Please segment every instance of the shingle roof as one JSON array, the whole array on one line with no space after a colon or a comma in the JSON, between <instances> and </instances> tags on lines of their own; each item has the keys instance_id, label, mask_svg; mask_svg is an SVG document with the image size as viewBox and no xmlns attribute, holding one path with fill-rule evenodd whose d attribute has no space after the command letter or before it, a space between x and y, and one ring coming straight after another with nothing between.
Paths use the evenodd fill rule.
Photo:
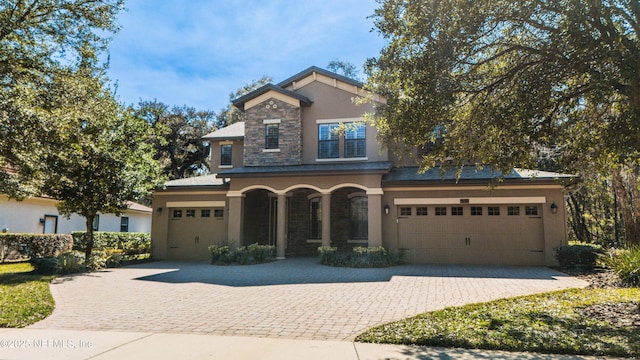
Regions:
<instances>
[{"instance_id":1,"label":"shingle roof","mask_svg":"<svg viewBox=\"0 0 640 360\"><path fill-rule=\"evenodd\" d=\"M312 66L304 70L277 84L277 86L283 87L283 88L288 86L295 82L305 78L315 72L341 81L361 88L365 85L358 81L338 74L315 66Z\"/></svg>"},{"instance_id":2,"label":"shingle roof","mask_svg":"<svg viewBox=\"0 0 640 360\"><path fill-rule=\"evenodd\" d=\"M245 130L245 122L238 122L217 130L202 137L203 140L221 140L240 139L244 138Z\"/></svg>"},{"instance_id":3,"label":"shingle roof","mask_svg":"<svg viewBox=\"0 0 640 360\"><path fill-rule=\"evenodd\" d=\"M223 179L217 177L217 174L208 174L210 175L205 175L186 178L167 181L164 185L167 187L198 186L217 186L226 185Z\"/></svg>"},{"instance_id":4,"label":"shingle roof","mask_svg":"<svg viewBox=\"0 0 640 360\"><path fill-rule=\"evenodd\" d=\"M419 167L412 167L394 168L387 174L383 178L383 183L387 184L396 183L398 184L421 183L456 182L460 183L469 182L479 182L486 183L492 180L496 180L500 178L502 173L493 169L489 166L465 166L458 175L456 168L445 170L438 168L433 168L428 170L423 173L419 173ZM568 180L575 179L574 175L565 174L535 170L521 169L513 169L511 172L503 176L504 181L514 182L521 181L547 181Z\"/></svg>"},{"instance_id":5,"label":"shingle roof","mask_svg":"<svg viewBox=\"0 0 640 360\"><path fill-rule=\"evenodd\" d=\"M270 91L275 91L282 94L298 100L301 102L302 106L310 106L313 102L307 97L297 93L272 84L267 84L232 101L232 104L240 109L244 109L244 104L248 101Z\"/></svg>"},{"instance_id":6,"label":"shingle roof","mask_svg":"<svg viewBox=\"0 0 640 360\"><path fill-rule=\"evenodd\" d=\"M317 164L294 165L284 166L261 166L236 168L226 171L220 172L219 176L227 178L233 177L252 176L260 175L261 176L276 176L286 174L296 174L305 175L321 173L329 173L333 174L338 173L346 174L353 173L387 173L391 167L391 162L360 162L358 163L339 163Z\"/></svg>"},{"instance_id":7,"label":"shingle roof","mask_svg":"<svg viewBox=\"0 0 640 360\"><path fill-rule=\"evenodd\" d=\"M138 211L141 212L145 212L149 213L152 212L152 208L151 208L135 202L129 201L128 204L128 210Z\"/></svg>"}]
</instances>

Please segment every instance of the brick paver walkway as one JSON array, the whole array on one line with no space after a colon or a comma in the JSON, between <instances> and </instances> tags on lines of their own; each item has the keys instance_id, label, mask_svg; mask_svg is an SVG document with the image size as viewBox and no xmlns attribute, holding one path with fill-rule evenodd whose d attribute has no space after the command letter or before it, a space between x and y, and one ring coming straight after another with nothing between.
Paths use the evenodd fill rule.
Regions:
<instances>
[{"instance_id":1,"label":"brick paver walkway","mask_svg":"<svg viewBox=\"0 0 640 360\"><path fill-rule=\"evenodd\" d=\"M266 264L247 266L214 266L203 263L155 262L141 265L55 279L51 287L57 307L50 317L31 326L31 328L155 332L199 333L301 339L336 340L351 340L358 334L371 326L446 307L574 287L584 287L585 282L547 268L537 267L504 267L421 265L408 265L379 269L359 269L335 268L318 265L316 259L293 258Z\"/></svg>"}]
</instances>

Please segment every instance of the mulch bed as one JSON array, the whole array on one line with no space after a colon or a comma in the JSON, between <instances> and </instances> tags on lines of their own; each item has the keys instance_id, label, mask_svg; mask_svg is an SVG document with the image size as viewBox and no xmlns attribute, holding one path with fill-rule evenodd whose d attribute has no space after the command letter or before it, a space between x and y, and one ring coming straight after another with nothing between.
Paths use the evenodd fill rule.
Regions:
<instances>
[{"instance_id":1,"label":"mulch bed","mask_svg":"<svg viewBox=\"0 0 640 360\"><path fill-rule=\"evenodd\" d=\"M581 315L599 320L608 322L616 326L627 326L640 327L640 302L635 302L612 303L594 304L581 310ZM597 288L606 289L623 288L625 286L618 276L613 272L606 270L600 270L596 269L591 271L577 270L562 270L571 275L586 281L590 284L587 288Z\"/></svg>"}]
</instances>

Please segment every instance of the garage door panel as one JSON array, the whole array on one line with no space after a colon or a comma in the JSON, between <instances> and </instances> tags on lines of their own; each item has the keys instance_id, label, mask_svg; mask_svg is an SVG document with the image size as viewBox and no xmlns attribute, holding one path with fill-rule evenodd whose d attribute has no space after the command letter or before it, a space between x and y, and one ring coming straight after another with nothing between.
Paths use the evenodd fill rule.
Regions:
<instances>
[{"instance_id":1,"label":"garage door panel","mask_svg":"<svg viewBox=\"0 0 640 360\"><path fill-rule=\"evenodd\" d=\"M428 207L428 216L415 216L415 207L411 216L398 218L398 243L400 248L408 249L407 258L412 262L482 264L513 264L540 265L544 264L544 236L542 218L538 216L528 216L524 214L525 205L514 205L520 208L519 215L508 215L508 205L498 207L493 205L492 215L489 215L488 206L482 206L481 214L471 215L471 205L464 205L462 209L462 215L452 216L451 206L447 207L447 216L435 216L435 207Z\"/></svg>"},{"instance_id":2,"label":"garage door panel","mask_svg":"<svg viewBox=\"0 0 640 360\"><path fill-rule=\"evenodd\" d=\"M226 239L224 218L216 215L225 215L223 209L207 208L180 208L176 209L171 209L171 216L169 224L169 236L168 241L169 245L168 258L174 260L209 260L208 246L212 245L223 245ZM178 210L179 218L173 210Z\"/></svg>"}]
</instances>

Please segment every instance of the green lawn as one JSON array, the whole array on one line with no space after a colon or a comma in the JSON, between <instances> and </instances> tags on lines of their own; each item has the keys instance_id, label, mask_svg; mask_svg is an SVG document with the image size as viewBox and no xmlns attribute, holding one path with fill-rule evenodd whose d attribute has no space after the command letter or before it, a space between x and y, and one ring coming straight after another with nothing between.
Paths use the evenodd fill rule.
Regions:
<instances>
[{"instance_id":1,"label":"green lawn","mask_svg":"<svg viewBox=\"0 0 640 360\"><path fill-rule=\"evenodd\" d=\"M54 308L54 302L48 285L54 276L47 276L31 274L32 268L30 264L26 263L18 263L16 264L0 264L0 328L8 328L23 327L34 323L50 315Z\"/></svg>"},{"instance_id":2,"label":"green lawn","mask_svg":"<svg viewBox=\"0 0 640 360\"><path fill-rule=\"evenodd\" d=\"M442 310L423 314L410 318L372 328L357 337L356 341L365 342L421 345L537 352L543 353L622 356L629 357L640 357L640 327L617 325L582 315L579 310L595 304L640 302L640 288L627 288L625 289L576 289L449 308Z\"/></svg>"}]
</instances>

